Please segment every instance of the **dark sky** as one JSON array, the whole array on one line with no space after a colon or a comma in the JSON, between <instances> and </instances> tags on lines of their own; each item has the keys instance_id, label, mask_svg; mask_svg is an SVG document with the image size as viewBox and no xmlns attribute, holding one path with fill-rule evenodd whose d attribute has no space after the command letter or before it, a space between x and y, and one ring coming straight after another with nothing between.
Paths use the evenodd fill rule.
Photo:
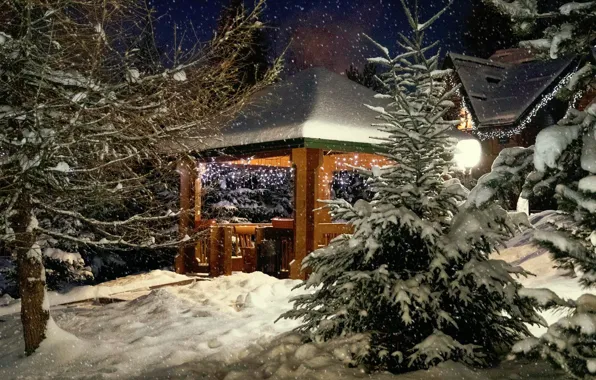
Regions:
<instances>
[{"instance_id":1,"label":"dark sky","mask_svg":"<svg viewBox=\"0 0 596 380\"><path fill-rule=\"evenodd\" d=\"M366 33L396 53L395 44L399 32L408 31L408 26L401 4L399 0L269 0L261 21L272 27L269 31L273 54L280 53L291 40L287 64L288 70L293 71L312 66L323 66L337 72L342 72L352 64L361 66L367 57L376 56L377 52L372 49L369 42L362 38L362 33ZM185 29L190 23L200 34L200 39L207 40L213 35L222 7L229 4L229 0L149 0L151 6L155 7L158 15L165 15L160 19L158 31L162 39L171 40L174 23ZM442 50L463 51L461 40L470 0L456 0L450 11L443 16L428 34L428 38L441 40ZM429 15L439 10L448 0L418 0L422 15ZM246 0L244 4L251 5L254 0Z\"/></svg>"}]
</instances>

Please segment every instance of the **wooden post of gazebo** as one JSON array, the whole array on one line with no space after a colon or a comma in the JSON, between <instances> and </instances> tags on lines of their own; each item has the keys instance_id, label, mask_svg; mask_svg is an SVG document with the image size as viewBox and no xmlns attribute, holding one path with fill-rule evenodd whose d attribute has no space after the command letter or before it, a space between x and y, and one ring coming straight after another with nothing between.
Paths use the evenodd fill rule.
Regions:
<instances>
[{"instance_id":1,"label":"wooden post of gazebo","mask_svg":"<svg viewBox=\"0 0 596 380\"><path fill-rule=\"evenodd\" d=\"M178 161L177 170L180 175L180 208L179 231L179 236L181 240L187 235L192 235L193 231L193 222L194 216L190 213L193 206L193 186L195 181L196 175L195 165L194 161L187 157ZM194 272L196 264L193 246L184 241L179 244L178 251L175 261L175 269L177 273L181 273Z\"/></svg>"},{"instance_id":2,"label":"wooden post of gazebo","mask_svg":"<svg viewBox=\"0 0 596 380\"><path fill-rule=\"evenodd\" d=\"M308 148L297 148L292 149L291 160L295 167L294 200L294 251L295 257L290 266L290 278L295 279L305 278L305 274L301 272L302 260L311 252L315 250L315 214L313 210L316 208L317 191L315 191L317 182L317 171L323 162L323 151L320 149Z\"/></svg>"},{"instance_id":3,"label":"wooden post of gazebo","mask_svg":"<svg viewBox=\"0 0 596 380\"><path fill-rule=\"evenodd\" d=\"M335 161L333 156L329 155L325 155L323 158L323 164L317 172L316 195L316 200L327 200L331 199L331 186L335 169ZM327 208L319 209L325 206L325 204L317 201L317 207L319 210L315 211L315 227L322 223L330 223L332 219Z\"/></svg>"}]
</instances>

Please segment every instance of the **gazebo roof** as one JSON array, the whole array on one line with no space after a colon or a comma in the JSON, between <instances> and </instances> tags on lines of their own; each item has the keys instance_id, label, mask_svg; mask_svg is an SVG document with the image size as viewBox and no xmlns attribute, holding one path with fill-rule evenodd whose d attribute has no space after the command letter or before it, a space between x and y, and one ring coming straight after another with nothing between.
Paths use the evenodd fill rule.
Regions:
<instances>
[{"instance_id":1,"label":"gazebo roof","mask_svg":"<svg viewBox=\"0 0 596 380\"><path fill-rule=\"evenodd\" d=\"M365 104L377 107L387 105L387 99L375 99L376 92L350 80L344 76L329 71L323 68L312 68L300 72L285 80L268 87L253 95L246 105L235 118L223 124L216 137L203 139L188 149L198 152L204 157L223 155L233 156L284 150L302 147L349 152L359 152L378 153L380 139L389 135L372 125L379 114L365 106ZM455 129L449 134L460 139L470 139L474 137Z\"/></svg>"},{"instance_id":2,"label":"gazebo roof","mask_svg":"<svg viewBox=\"0 0 596 380\"><path fill-rule=\"evenodd\" d=\"M541 97L546 91L554 87L557 83L569 70L574 61L574 57L551 60L536 60L519 64L506 63L472 57L449 52L447 66L451 63L461 81L464 90L480 127L509 126L519 121Z\"/></svg>"},{"instance_id":3,"label":"gazebo roof","mask_svg":"<svg viewBox=\"0 0 596 380\"><path fill-rule=\"evenodd\" d=\"M255 94L237 117L227 123L218 132L224 137L220 139L210 139L201 143L197 150L206 153L218 150L248 153L257 151L304 147L351 151L372 151L379 141L374 138L386 135L371 125L378 114L363 105L381 106L386 102L374 98L375 92L340 75L321 68L312 68L300 72L284 81L275 84Z\"/></svg>"}]
</instances>

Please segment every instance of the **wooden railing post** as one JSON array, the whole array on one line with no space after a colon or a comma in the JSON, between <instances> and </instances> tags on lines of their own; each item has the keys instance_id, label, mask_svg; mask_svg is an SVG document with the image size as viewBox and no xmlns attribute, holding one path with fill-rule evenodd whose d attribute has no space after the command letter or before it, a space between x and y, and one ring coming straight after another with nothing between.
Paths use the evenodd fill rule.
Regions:
<instances>
[{"instance_id":1,"label":"wooden railing post","mask_svg":"<svg viewBox=\"0 0 596 380\"><path fill-rule=\"evenodd\" d=\"M210 277L217 277L221 274L220 258L220 254L222 250L220 246L220 242L221 228L218 226L214 226L210 228L210 237L209 260L209 273Z\"/></svg>"},{"instance_id":2,"label":"wooden railing post","mask_svg":"<svg viewBox=\"0 0 596 380\"><path fill-rule=\"evenodd\" d=\"M233 227L227 226L223 228L224 230L223 237L224 235L223 248L223 256L222 254L223 262L223 274L227 276L232 275L232 243Z\"/></svg>"},{"instance_id":3,"label":"wooden railing post","mask_svg":"<svg viewBox=\"0 0 596 380\"><path fill-rule=\"evenodd\" d=\"M180 175L180 208L179 231L179 236L181 240L187 235L191 235L193 230L192 225L191 211L192 205L194 177L194 163L190 158L186 157L178 161L177 170ZM197 265L194 255L194 247L183 240L179 245L177 257L175 259L175 269L177 273L186 273L194 270Z\"/></svg>"}]
</instances>

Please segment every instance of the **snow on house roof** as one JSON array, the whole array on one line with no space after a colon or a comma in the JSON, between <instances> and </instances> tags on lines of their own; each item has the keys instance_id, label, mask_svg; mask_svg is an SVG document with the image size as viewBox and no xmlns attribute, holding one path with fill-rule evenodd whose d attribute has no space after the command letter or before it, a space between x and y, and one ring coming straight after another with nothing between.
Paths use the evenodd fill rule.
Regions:
<instances>
[{"instance_id":1,"label":"snow on house roof","mask_svg":"<svg viewBox=\"0 0 596 380\"><path fill-rule=\"evenodd\" d=\"M489 57L489 60L504 63L515 64L519 64L533 61L537 60L535 52L529 49L525 48L511 48L505 49L497 50L494 54Z\"/></svg>"},{"instance_id":2,"label":"snow on house roof","mask_svg":"<svg viewBox=\"0 0 596 380\"><path fill-rule=\"evenodd\" d=\"M284 81L275 84L254 95L249 103L236 118L226 124L219 130L224 139L207 141L200 147L200 151L257 144L278 143L290 142L299 139L314 139L340 143L379 144L375 137L382 137L386 135L371 125L378 114L363 105L381 106L384 102L374 98L375 92L340 75L321 68L312 68L300 72Z\"/></svg>"},{"instance_id":3,"label":"snow on house roof","mask_svg":"<svg viewBox=\"0 0 596 380\"><path fill-rule=\"evenodd\" d=\"M549 88L553 87L574 61L574 57L552 60L540 60L517 64L506 63L471 57L453 53L449 53L448 57L459 77L480 127L509 126L519 121Z\"/></svg>"}]
</instances>

